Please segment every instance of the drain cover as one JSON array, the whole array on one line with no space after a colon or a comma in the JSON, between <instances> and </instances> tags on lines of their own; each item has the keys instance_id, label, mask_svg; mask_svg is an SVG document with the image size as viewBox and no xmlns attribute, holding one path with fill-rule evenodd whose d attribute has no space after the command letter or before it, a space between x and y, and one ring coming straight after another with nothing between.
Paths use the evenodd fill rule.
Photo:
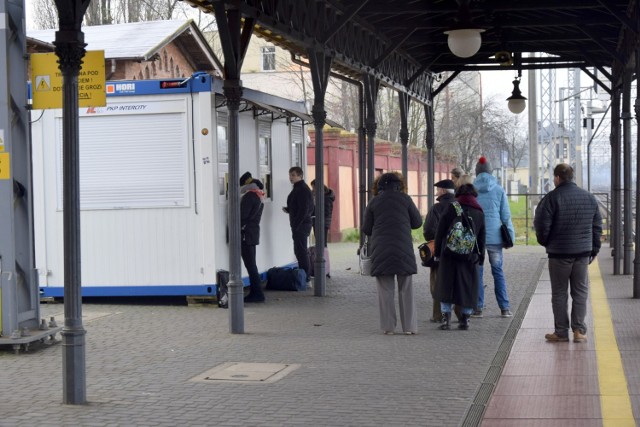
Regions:
<instances>
[{"instance_id":1,"label":"drain cover","mask_svg":"<svg viewBox=\"0 0 640 427\"><path fill-rule=\"evenodd\" d=\"M299 367L301 365L293 364L255 363L226 362L196 377L191 379L191 381L208 383L215 382L261 383L272 383L281 379Z\"/></svg>"}]
</instances>

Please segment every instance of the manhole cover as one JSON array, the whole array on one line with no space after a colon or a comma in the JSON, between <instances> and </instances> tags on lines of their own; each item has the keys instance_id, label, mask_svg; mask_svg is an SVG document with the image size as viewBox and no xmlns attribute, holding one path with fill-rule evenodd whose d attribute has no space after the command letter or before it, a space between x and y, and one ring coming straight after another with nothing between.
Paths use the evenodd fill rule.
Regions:
<instances>
[{"instance_id":1,"label":"manhole cover","mask_svg":"<svg viewBox=\"0 0 640 427\"><path fill-rule=\"evenodd\" d=\"M299 367L301 365L293 364L255 363L226 362L190 380L196 382L203 382L207 383L216 382L260 383L272 383L281 379Z\"/></svg>"}]
</instances>

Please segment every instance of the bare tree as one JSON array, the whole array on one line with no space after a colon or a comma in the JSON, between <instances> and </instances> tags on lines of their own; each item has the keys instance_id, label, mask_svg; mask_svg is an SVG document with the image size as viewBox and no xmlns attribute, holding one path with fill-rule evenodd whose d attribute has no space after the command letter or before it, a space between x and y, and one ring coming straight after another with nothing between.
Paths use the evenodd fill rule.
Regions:
<instances>
[{"instance_id":1,"label":"bare tree","mask_svg":"<svg viewBox=\"0 0 640 427\"><path fill-rule=\"evenodd\" d=\"M507 126L505 130L505 150L508 155L508 162L509 166L513 171L515 173L521 162L528 153L529 146L528 143L528 139L524 131L521 116L513 114L510 122L511 126Z\"/></svg>"},{"instance_id":2,"label":"bare tree","mask_svg":"<svg viewBox=\"0 0 640 427\"><path fill-rule=\"evenodd\" d=\"M460 167L470 172L481 155L501 165L502 151L508 151L510 146L507 142L515 138L513 118L509 116L500 108L495 99L486 100L481 106L478 99L470 98L458 99L454 97L439 99L436 108L438 121L436 123L436 149L439 154L447 156L455 160ZM517 154L521 161L523 153L512 151L513 155Z\"/></svg>"},{"instance_id":3,"label":"bare tree","mask_svg":"<svg viewBox=\"0 0 640 427\"><path fill-rule=\"evenodd\" d=\"M201 30L209 29L214 25L214 20L200 11L195 11L189 6L178 0L92 0L85 14L84 25L88 26L97 25L104 25L120 23L186 18L193 19ZM58 27L58 15L54 0L34 0L34 21L37 27L42 29Z\"/></svg>"},{"instance_id":4,"label":"bare tree","mask_svg":"<svg viewBox=\"0 0 640 427\"><path fill-rule=\"evenodd\" d=\"M33 5L34 13L34 23L38 29L45 29L56 28L59 23L57 9L53 1L54 0L35 0Z\"/></svg>"}]
</instances>

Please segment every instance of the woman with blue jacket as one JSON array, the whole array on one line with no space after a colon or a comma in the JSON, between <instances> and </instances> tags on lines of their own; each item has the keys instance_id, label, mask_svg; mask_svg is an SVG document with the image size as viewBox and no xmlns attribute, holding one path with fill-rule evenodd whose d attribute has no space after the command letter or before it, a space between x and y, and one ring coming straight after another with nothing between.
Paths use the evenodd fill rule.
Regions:
<instances>
[{"instance_id":1,"label":"woman with blue jacket","mask_svg":"<svg viewBox=\"0 0 640 427\"><path fill-rule=\"evenodd\" d=\"M506 281L502 266L503 262L502 248L503 243L500 229L502 224L506 225L513 241L515 241L515 234L508 202L506 194L502 187L498 185L496 177L492 176L490 166L485 157L480 157L476 167L476 177L473 183L478 193L477 200L484 212L486 233L486 248L493 277L495 294L502 317L511 317L510 304L507 292ZM479 266L479 292L478 303L472 317L483 317L484 301L483 265Z\"/></svg>"}]
</instances>

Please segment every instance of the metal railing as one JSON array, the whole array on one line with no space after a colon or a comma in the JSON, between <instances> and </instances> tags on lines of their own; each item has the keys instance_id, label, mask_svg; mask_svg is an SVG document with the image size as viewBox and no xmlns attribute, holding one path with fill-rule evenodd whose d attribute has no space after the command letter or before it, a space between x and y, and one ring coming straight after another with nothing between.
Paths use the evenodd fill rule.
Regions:
<instances>
[{"instance_id":1,"label":"metal railing","mask_svg":"<svg viewBox=\"0 0 640 427\"><path fill-rule=\"evenodd\" d=\"M507 193L510 205L512 221L515 231L516 237L515 244L533 245L537 244L533 222L536 206L545 194L511 193ZM611 234L611 224L610 220L611 214L609 197L609 193L592 193L597 199L600 206L603 223L603 240L608 241ZM524 202L519 202L521 197L525 199Z\"/></svg>"}]
</instances>

